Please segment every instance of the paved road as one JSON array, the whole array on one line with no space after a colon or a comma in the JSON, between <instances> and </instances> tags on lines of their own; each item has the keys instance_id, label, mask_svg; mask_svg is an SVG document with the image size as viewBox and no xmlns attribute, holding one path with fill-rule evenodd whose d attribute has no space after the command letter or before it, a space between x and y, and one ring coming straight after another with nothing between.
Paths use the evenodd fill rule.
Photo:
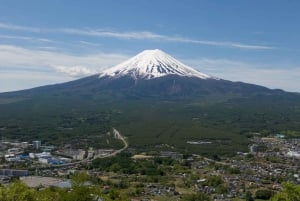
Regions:
<instances>
[{"instance_id":1,"label":"paved road","mask_svg":"<svg viewBox=\"0 0 300 201\"><path fill-rule=\"evenodd\" d=\"M214 160L206 157L203 157L203 159L207 161L217 163L215 164L226 165L232 165L229 163L223 162Z\"/></svg>"},{"instance_id":2,"label":"paved road","mask_svg":"<svg viewBox=\"0 0 300 201\"><path fill-rule=\"evenodd\" d=\"M116 151L112 153L101 157L96 157L99 158L105 158L114 156L120 153L126 149L128 148L128 143L125 138L125 137L120 134L119 131L114 128L113 129L113 133L115 137L115 138L119 139L123 142L124 146L122 149L116 150Z\"/></svg>"}]
</instances>

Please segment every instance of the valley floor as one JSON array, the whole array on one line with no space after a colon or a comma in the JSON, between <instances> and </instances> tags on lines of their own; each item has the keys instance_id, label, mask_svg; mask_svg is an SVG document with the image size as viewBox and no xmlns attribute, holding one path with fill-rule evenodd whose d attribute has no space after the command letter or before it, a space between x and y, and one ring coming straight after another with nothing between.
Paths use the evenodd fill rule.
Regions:
<instances>
[{"instance_id":1,"label":"valley floor","mask_svg":"<svg viewBox=\"0 0 300 201\"><path fill-rule=\"evenodd\" d=\"M216 156L212 158L208 158L197 155L187 155L172 151L152 151L145 153L137 153L133 148L126 149L128 145L125 139L120 135L118 135L120 140L124 141L124 148L105 158L98 158L88 163L79 163L75 166L45 168L28 173L31 175L39 175L38 179L45 177L47 181L49 177L58 178L60 182L68 182L68 179L79 173L88 174L87 179L90 185L95 186L100 195L107 200L111 200L115 193L124 200L155 200L159 201L170 200L191 200L193 196L200 196L204 200L243 200L252 198L257 200L262 199L266 200L273 196L276 192L280 192L286 182L296 184L300 184L299 167L299 156L295 154L300 152L300 140L296 139L283 139L276 137L254 137L247 153L238 153L233 157L228 157ZM49 187L48 183L40 183L33 188ZM2 183L10 182L9 177L2 177ZM18 168L20 164L15 163L11 163L10 167ZM72 182L68 185L60 188L71 188ZM35 176L31 178L35 181ZM116 136L119 133L115 131Z\"/></svg>"}]
</instances>

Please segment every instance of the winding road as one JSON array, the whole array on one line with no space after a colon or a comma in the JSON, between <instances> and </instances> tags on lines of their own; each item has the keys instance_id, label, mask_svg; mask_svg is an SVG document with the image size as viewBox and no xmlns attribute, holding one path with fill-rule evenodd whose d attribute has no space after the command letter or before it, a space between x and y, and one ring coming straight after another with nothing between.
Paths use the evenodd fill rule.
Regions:
<instances>
[{"instance_id":1,"label":"winding road","mask_svg":"<svg viewBox=\"0 0 300 201\"><path fill-rule=\"evenodd\" d=\"M120 153L126 149L128 148L128 143L125 139L125 137L120 134L119 131L114 128L113 129L113 133L116 139L120 139L123 142L124 146L124 147L110 154L106 155L102 157L96 157L99 158L105 158L114 156Z\"/></svg>"}]
</instances>

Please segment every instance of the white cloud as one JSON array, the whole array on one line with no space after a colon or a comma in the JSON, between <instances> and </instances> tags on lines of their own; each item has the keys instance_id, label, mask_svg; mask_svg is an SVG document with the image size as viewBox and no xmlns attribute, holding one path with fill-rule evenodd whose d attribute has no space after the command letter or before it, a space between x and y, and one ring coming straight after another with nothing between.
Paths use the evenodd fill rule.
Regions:
<instances>
[{"instance_id":1,"label":"white cloud","mask_svg":"<svg viewBox=\"0 0 300 201\"><path fill-rule=\"evenodd\" d=\"M68 76L75 77L82 77L95 74L99 72L98 71L91 69L88 68L83 66L54 66L55 69L59 72L61 72L67 74Z\"/></svg>"},{"instance_id":2,"label":"white cloud","mask_svg":"<svg viewBox=\"0 0 300 201\"><path fill-rule=\"evenodd\" d=\"M201 44L204 45L215 46L226 47L243 49L254 50L268 50L277 49L276 47L259 45L255 45L245 44L234 42L215 41L205 40L197 40L186 38L181 37L163 36L164 39L171 41L187 43Z\"/></svg>"},{"instance_id":3,"label":"white cloud","mask_svg":"<svg viewBox=\"0 0 300 201\"><path fill-rule=\"evenodd\" d=\"M101 46L102 45L98 43L94 43L86 41L80 41L78 42L84 45L92 46L97 47Z\"/></svg>"},{"instance_id":4,"label":"white cloud","mask_svg":"<svg viewBox=\"0 0 300 201\"><path fill-rule=\"evenodd\" d=\"M19 40L23 40L35 42L39 42L52 43L56 41L54 41L49 39L43 38L37 38L24 36L8 35L0 35L0 38L9 39Z\"/></svg>"},{"instance_id":5,"label":"white cloud","mask_svg":"<svg viewBox=\"0 0 300 201\"><path fill-rule=\"evenodd\" d=\"M115 65L128 58L128 55L116 54L107 54L103 53L79 56L49 51L34 50L10 45L0 45L0 92L17 90L51 84L64 82L72 80L72 79L93 74L107 68Z\"/></svg>"},{"instance_id":6,"label":"white cloud","mask_svg":"<svg viewBox=\"0 0 300 201\"><path fill-rule=\"evenodd\" d=\"M44 29L33 27L22 26L4 23L0 23L0 29L16 30L23 31L32 32L55 33L78 35L90 36L101 37L107 37L120 39L133 40L154 40L172 42L187 43L204 45L220 47L235 48L250 50L267 50L278 49L275 47L264 45L250 44L234 42L226 41L199 40L187 38L186 37L162 35L162 34L155 33L148 31L141 31L121 32L108 30L96 29L82 29L66 28L48 29Z\"/></svg>"},{"instance_id":7,"label":"white cloud","mask_svg":"<svg viewBox=\"0 0 300 201\"><path fill-rule=\"evenodd\" d=\"M29 68L32 70L41 71L46 68L52 68L55 66L66 66L64 67L84 66L85 68L97 71L110 67L128 58L128 55L117 54L97 53L99 54L77 56L63 53L48 51L36 50L25 48L9 45L0 45L0 68L9 68L16 68L20 67L25 68Z\"/></svg>"},{"instance_id":8,"label":"white cloud","mask_svg":"<svg viewBox=\"0 0 300 201\"><path fill-rule=\"evenodd\" d=\"M41 72L26 70L21 70L16 69L12 71L10 70L2 70L0 66L0 92L4 92L11 91L26 89L44 85L60 83L70 81L73 79L69 77L61 73L53 72Z\"/></svg>"},{"instance_id":9,"label":"white cloud","mask_svg":"<svg viewBox=\"0 0 300 201\"><path fill-rule=\"evenodd\" d=\"M229 45L233 47L235 47L243 49L247 49L252 50L250 49L257 50L267 50L278 49L275 47L270 46L254 45L244 44L238 43L234 43L230 42L228 43L223 44L225 45Z\"/></svg>"},{"instance_id":10,"label":"white cloud","mask_svg":"<svg viewBox=\"0 0 300 201\"><path fill-rule=\"evenodd\" d=\"M107 31L96 29L98 30L90 30L92 29L86 30L76 29L72 29L68 28L70 29L60 29L59 31L64 33L82 35L92 36L103 37L111 37L121 39L135 39L139 40L146 39L160 39L164 38L164 36L150 32L146 31L134 32L123 32Z\"/></svg>"},{"instance_id":11,"label":"white cloud","mask_svg":"<svg viewBox=\"0 0 300 201\"><path fill-rule=\"evenodd\" d=\"M0 27L1 29L16 30L22 31L35 32L41 32L42 30L42 29L34 27L25 26L15 25L16 24L2 23L0 21Z\"/></svg>"},{"instance_id":12,"label":"white cloud","mask_svg":"<svg viewBox=\"0 0 300 201\"><path fill-rule=\"evenodd\" d=\"M239 61L235 61L224 59L214 59L200 58L198 59L194 59L184 60L185 63L196 68L204 73L212 75L220 78L229 80L234 81L240 81L248 83L256 84L268 87L274 89L283 89L289 91L296 92L300 92L300 85L294 83L299 83L300 79L300 66L292 64L271 64L247 63Z\"/></svg>"},{"instance_id":13,"label":"white cloud","mask_svg":"<svg viewBox=\"0 0 300 201\"><path fill-rule=\"evenodd\" d=\"M158 40L174 42L187 43L199 44L203 45L216 46L236 48L242 49L255 50L267 50L276 49L276 47L260 45L256 45L246 44L234 42L212 41L208 40L197 40L181 37L175 36L171 36L163 35L147 31L133 32L120 32L112 31L94 30L90 30L68 29L61 29L60 31L65 33L72 34L92 36L101 37L109 37L121 39L125 39L130 40L130 39L141 40Z\"/></svg>"}]
</instances>

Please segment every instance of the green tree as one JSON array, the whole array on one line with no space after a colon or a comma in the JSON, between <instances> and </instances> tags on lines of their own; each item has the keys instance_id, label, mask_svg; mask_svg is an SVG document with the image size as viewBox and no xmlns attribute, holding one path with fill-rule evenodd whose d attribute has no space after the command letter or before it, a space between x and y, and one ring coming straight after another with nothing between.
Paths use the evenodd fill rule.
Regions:
<instances>
[{"instance_id":1,"label":"green tree","mask_svg":"<svg viewBox=\"0 0 300 201\"><path fill-rule=\"evenodd\" d=\"M241 172L239 168L229 168L229 173L232 174L240 174Z\"/></svg>"},{"instance_id":2,"label":"green tree","mask_svg":"<svg viewBox=\"0 0 300 201\"><path fill-rule=\"evenodd\" d=\"M285 183L283 186L283 187L282 191L274 195L271 201L299 201L300 199L300 185L294 185L289 183Z\"/></svg>"},{"instance_id":3,"label":"green tree","mask_svg":"<svg viewBox=\"0 0 300 201\"><path fill-rule=\"evenodd\" d=\"M66 197L66 193L65 190L61 189L57 187L50 187L43 190L38 191L36 194L36 200L41 201L55 201L66 200L65 195Z\"/></svg>"},{"instance_id":4,"label":"green tree","mask_svg":"<svg viewBox=\"0 0 300 201\"><path fill-rule=\"evenodd\" d=\"M224 182L221 176L210 176L206 179L208 180L202 184L206 186L211 186L216 187L224 183Z\"/></svg>"},{"instance_id":5,"label":"green tree","mask_svg":"<svg viewBox=\"0 0 300 201\"><path fill-rule=\"evenodd\" d=\"M249 191L247 191L246 194L245 200L248 201L254 201L254 199L251 192Z\"/></svg>"},{"instance_id":6,"label":"green tree","mask_svg":"<svg viewBox=\"0 0 300 201\"><path fill-rule=\"evenodd\" d=\"M89 177L88 175L83 173L80 173L72 177L72 190L71 192L67 194L67 200L74 201L86 201L93 200L94 196L94 190L93 186L89 183Z\"/></svg>"},{"instance_id":7,"label":"green tree","mask_svg":"<svg viewBox=\"0 0 300 201\"><path fill-rule=\"evenodd\" d=\"M72 178L71 183L72 181L72 187L82 186L87 182L89 181L89 176L87 174L83 173L77 173L79 174L75 174Z\"/></svg>"},{"instance_id":8,"label":"green tree","mask_svg":"<svg viewBox=\"0 0 300 201\"><path fill-rule=\"evenodd\" d=\"M85 174L77 174L72 179L72 189L61 189L57 187L50 187L45 189L39 190L34 189L30 188L20 181L16 181L8 185L4 186L0 186L0 201L91 201L95 200L95 198L100 196L103 197L100 192L100 189L88 182L89 180L89 176ZM128 200L124 195L118 196L121 200ZM111 199L104 199L108 201Z\"/></svg>"},{"instance_id":9,"label":"green tree","mask_svg":"<svg viewBox=\"0 0 300 201\"><path fill-rule=\"evenodd\" d=\"M36 199L35 200L36 191L33 189L28 188L25 184L19 181L17 181L5 187L6 186L2 186L0 189L0 200L9 201L35 201Z\"/></svg>"},{"instance_id":10,"label":"green tree","mask_svg":"<svg viewBox=\"0 0 300 201\"><path fill-rule=\"evenodd\" d=\"M228 189L226 185L222 184L223 185L218 185L216 188L216 193L219 194L224 194L228 192Z\"/></svg>"},{"instance_id":11,"label":"green tree","mask_svg":"<svg viewBox=\"0 0 300 201\"><path fill-rule=\"evenodd\" d=\"M203 193L198 193L196 194L187 194L183 196L182 200L185 201L211 201L210 197L207 195Z\"/></svg>"},{"instance_id":12,"label":"green tree","mask_svg":"<svg viewBox=\"0 0 300 201\"><path fill-rule=\"evenodd\" d=\"M260 189L256 191L255 196L257 199L269 200L272 196L274 194L273 191L265 189Z\"/></svg>"}]
</instances>

